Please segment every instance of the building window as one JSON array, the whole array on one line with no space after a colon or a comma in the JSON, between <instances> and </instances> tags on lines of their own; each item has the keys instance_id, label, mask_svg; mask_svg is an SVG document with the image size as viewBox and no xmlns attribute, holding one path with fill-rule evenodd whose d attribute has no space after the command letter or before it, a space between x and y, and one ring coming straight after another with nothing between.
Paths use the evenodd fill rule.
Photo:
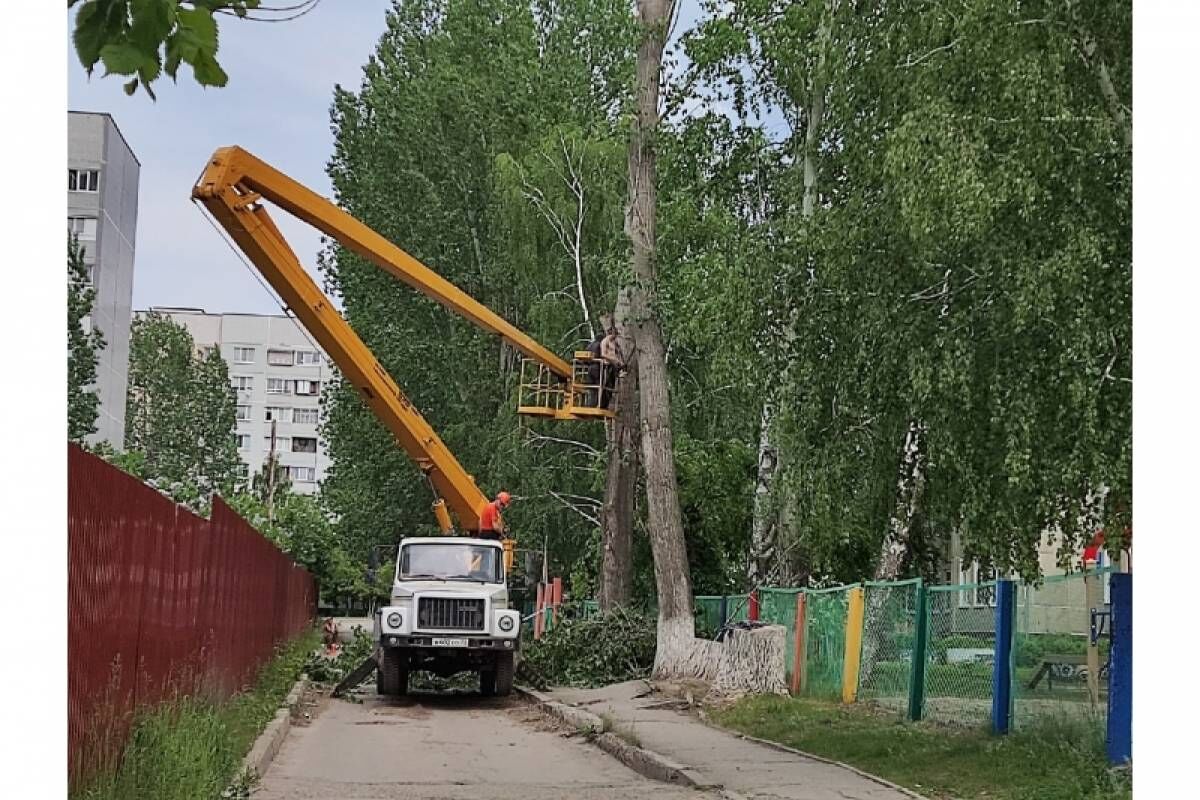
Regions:
<instances>
[{"instance_id":1,"label":"building window","mask_svg":"<svg viewBox=\"0 0 1200 800\"><path fill-rule=\"evenodd\" d=\"M269 364L273 366L291 366L295 363L295 359L293 351L287 350L268 350L267 359Z\"/></svg>"},{"instance_id":2,"label":"building window","mask_svg":"<svg viewBox=\"0 0 1200 800\"><path fill-rule=\"evenodd\" d=\"M246 364L253 363L255 356L255 348L251 347L235 347L233 351L234 353L234 362Z\"/></svg>"},{"instance_id":3,"label":"building window","mask_svg":"<svg viewBox=\"0 0 1200 800\"><path fill-rule=\"evenodd\" d=\"M302 424L316 424L318 421L318 409L314 408L295 408L293 411L293 423Z\"/></svg>"},{"instance_id":4,"label":"building window","mask_svg":"<svg viewBox=\"0 0 1200 800\"><path fill-rule=\"evenodd\" d=\"M253 387L253 376L233 376L233 386L239 391L252 391Z\"/></svg>"},{"instance_id":5,"label":"building window","mask_svg":"<svg viewBox=\"0 0 1200 800\"><path fill-rule=\"evenodd\" d=\"M296 365L307 366L320 365L320 353L312 351L296 351Z\"/></svg>"},{"instance_id":6,"label":"building window","mask_svg":"<svg viewBox=\"0 0 1200 800\"><path fill-rule=\"evenodd\" d=\"M249 446L250 436L247 434L238 434L235 436L238 449L247 449Z\"/></svg>"},{"instance_id":7,"label":"building window","mask_svg":"<svg viewBox=\"0 0 1200 800\"><path fill-rule=\"evenodd\" d=\"M68 232L83 240L94 240L96 237L97 223L97 219L93 217L68 217Z\"/></svg>"},{"instance_id":8,"label":"building window","mask_svg":"<svg viewBox=\"0 0 1200 800\"><path fill-rule=\"evenodd\" d=\"M267 381L266 392L269 394L284 394L286 388L284 379L276 378L268 378Z\"/></svg>"},{"instance_id":9,"label":"building window","mask_svg":"<svg viewBox=\"0 0 1200 800\"><path fill-rule=\"evenodd\" d=\"M296 395L313 396L319 394L319 382L308 380L296 380L294 390Z\"/></svg>"},{"instance_id":10,"label":"building window","mask_svg":"<svg viewBox=\"0 0 1200 800\"><path fill-rule=\"evenodd\" d=\"M289 446L289 441L288 437L282 436L276 436L275 441L275 452L278 453L288 450ZM271 450L271 438L269 435L264 438L264 451L269 453Z\"/></svg>"},{"instance_id":11,"label":"building window","mask_svg":"<svg viewBox=\"0 0 1200 800\"><path fill-rule=\"evenodd\" d=\"M249 476L249 468L247 464L242 462L235 467L236 475L239 477L245 478Z\"/></svg>"},{"instance_id":12,"label":"building window","mask_svg":"<svg viewBox=\"0 0 1200 800\"><path fill-rule=\"evenodd\" d=\"M249 421L251 418L250 414L251 412L250 406L246 405L238 405L236 408L236 419L240 421Z\"/></svg>"},{"instance_id":13,"label":"building window","mask_svg":"<svg viewBox=\"0 0 1200 800\"><path fill-rule=\"evenodd\" d=\"M92 170L72 169L68 168L68 191L88 192L92 193L98 192L99 186L99 170Z\"/></svg>"},{"instance_id":14,"label":"building window","mask_svg":"<svg viewBox=\"0 0 1200 800\"><path fill-rule=\"evenodd\" d=\"M294 437L292 441L292 452L305 453L317 453L317 439L314 437Z\"/></svg>"},{"instance_id":15,"label":"building window","mask_svg":"<svg viewBox=\"0 0 1200 800\"><path fill-rule=\"evenodd\" d=\"M315 467L289 466L288 468L289 476L293 481L300 482L315 482Z\"/></svg>"},{"instance_id":16,"label":"building window","mask_svg":"<svg viewBox=\"0 0 1200 800\"><path fill-rule=\"evenodd\" d=\"M978 562L972 562L960 571L960 584L967 586L958 593L959 597L958 604L960 608L994 608L996 603L995 590L995 585L980 585L996 581L995 569L982 568Z\"/></svg>"},{"instance_id":17,"label":"building window","mask_svg":"<svg viewBox=\"0 0 1200 800\"><path fill-rule=\"evenodd\" d=\"M268 421L276 421L283 422L287 420L288 409L281 407L267 407L265 418Z\"/></svg>"}]
</instances>

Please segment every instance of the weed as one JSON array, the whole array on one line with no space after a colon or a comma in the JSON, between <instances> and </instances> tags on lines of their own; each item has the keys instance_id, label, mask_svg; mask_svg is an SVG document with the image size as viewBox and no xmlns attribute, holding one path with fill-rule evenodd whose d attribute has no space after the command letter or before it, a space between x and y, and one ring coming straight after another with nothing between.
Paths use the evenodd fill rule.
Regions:
<instances>
[{"instance_id":1,"label":"weed","mask_svg":"<svg viewBox=\"0 0 1200 800\"><path fill-rule=\"evenodd\" d=\"M72 788L71 800L124 800L128 798L154 798L158 800L185 800L220 797L229 787L233 798L250 789L249 775L238 775L239 764L255 739L280 706L301 671L307 653L317 644L317 634L311 631L277 650L276 656L261 669L252 687L219 704L197 696L181 697L142 712L136 720L117 767L92 777L85 785Z\"/></svg>"}]
</instances>

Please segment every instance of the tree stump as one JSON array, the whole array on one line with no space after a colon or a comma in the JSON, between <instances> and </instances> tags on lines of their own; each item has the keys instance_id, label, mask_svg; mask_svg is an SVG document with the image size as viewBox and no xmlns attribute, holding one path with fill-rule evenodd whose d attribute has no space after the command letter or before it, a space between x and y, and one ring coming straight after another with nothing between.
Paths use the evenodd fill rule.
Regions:
<instances>
[{"instance_id":1,"label":"tree stump","mask_svg":"<svg viewBox=\"0 0 1200 800\"><path fill-rule=\"evenodd\" d=\"M777 624L750 629L734 628L729 630L721 648L713 689L722 694L787 694L785 658L786 628Z\"/></svg>"}]
</instances>

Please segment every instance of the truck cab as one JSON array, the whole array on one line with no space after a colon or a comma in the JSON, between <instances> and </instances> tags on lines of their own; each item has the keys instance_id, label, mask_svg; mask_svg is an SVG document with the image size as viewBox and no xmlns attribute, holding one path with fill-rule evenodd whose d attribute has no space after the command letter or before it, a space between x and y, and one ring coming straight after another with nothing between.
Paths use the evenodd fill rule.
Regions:
<instances>
[{"instance_id":1,"label":"truck cab","mask_svg":"<svg viewBox=\"0 0 1200 800\"><path fill-rule=\"evenodd\" d=\"M493 540L453 536L407 538L400 543L390 604L374 612L374 637L380 648L376 687L381 695L396 696L407 694L409 674L414 671L428 671L445 678L463 671L478 673L482 695L510 695L519 645L520 613L509 608L502 542Z\"/></svg>"}]
</instances>

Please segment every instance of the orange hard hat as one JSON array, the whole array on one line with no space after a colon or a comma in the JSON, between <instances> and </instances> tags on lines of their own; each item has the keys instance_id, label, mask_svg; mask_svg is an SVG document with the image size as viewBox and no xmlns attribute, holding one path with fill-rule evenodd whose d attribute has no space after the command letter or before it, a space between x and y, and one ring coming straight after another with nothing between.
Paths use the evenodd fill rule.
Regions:
<instances>
[{"instance_id":1,"label":"orange hard hat","mask_svg":"<svg viewBox=\"0 0 1200 800\"><path fill-rule=\"evenodd\" d=\"M511 497L509 493L505 491L502 491L497 494L496 500L502 505L508 505L511 501Z\"/></svg>"}]
</instances>

